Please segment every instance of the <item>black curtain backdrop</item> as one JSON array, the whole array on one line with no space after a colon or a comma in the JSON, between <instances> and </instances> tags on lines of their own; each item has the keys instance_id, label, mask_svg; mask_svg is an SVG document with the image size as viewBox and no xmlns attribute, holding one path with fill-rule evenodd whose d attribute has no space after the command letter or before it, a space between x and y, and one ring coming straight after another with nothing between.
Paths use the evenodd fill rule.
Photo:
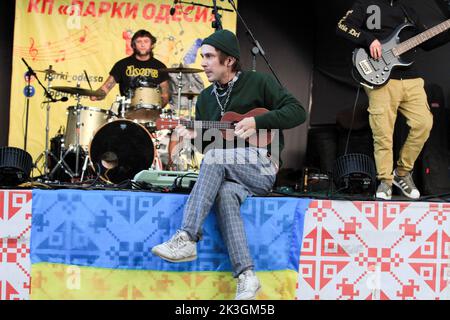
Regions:
<instances>
[{"instance_id":1,"label":"black curtain backdrop","mask_svg":"<svg viewBox=\"0 0 450 320\"><path fill-rule=\"evenodd\" d=\"M287 0L271 2L241 0L238 4L238 9L256 38L261 44L266 52L267 57L282 83L302 104L306 110L309 110L313 65L313 35L314 16L312 12L312 7L308 7L308 2L302 2L299 7ZM301 169L306 152L308 122L298 127L284 131L285 141L285 147L282 154L283 168ZM237 31L241 48L241 58L244 68L248 70L252 70L252 57L251 50L253 46L246 34L246 30L240 20L238 20ZM259 55L256 62L256 71L270 73L270 69Z\"/></svg>"}]
</instances>

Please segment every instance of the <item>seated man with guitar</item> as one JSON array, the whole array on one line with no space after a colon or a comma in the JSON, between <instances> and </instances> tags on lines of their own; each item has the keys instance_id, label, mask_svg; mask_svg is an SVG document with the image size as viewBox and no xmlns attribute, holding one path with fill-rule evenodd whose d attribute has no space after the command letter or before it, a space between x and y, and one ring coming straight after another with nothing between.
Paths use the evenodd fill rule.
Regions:
<instances>
[{"instance_id":1,"label":"seated man with guitar","mask_svg":"<svg viewBox=\"0 0 450 320\"><path fill-rule=\"evenodd\" d=\"M202 67L212 85L201 92L196 105L196 122L181 121L177 127L178 135L188 139L194 139L194 144L206 144L215 137L214 142L208 145L200 170L198 178L185 206L182 226L178 232L169 240L152 248L153 253L170 262L192 261L197 258L197 243L202 237L202 226L206 217L215 204L218 224L229 254L234 276L238 280L236 299L255 299L260 283L254 271L254 265L248 246L240 209L247 196L262 196L269 193L274 184L278 168L280 151L283 147L283 134L276 130L292 128L304 122L306 118L306 112L299 102L278 83L272 76L255 72L241 71L239 45L236 36L228 30L219 30L203 40L201 49ZM237 143L229 139L237 137L246 143ZM216 134L212 129L203 131L208 128L214 128L225 135ZM156 125L164 128L164 123L160 123ZM223 142L222 137L229 141ZM165 128L171 124L167 122Z\"/></svg>"},{"instance_id":2,"label":"seated man with guitar","mask_svg":"<svg viewBox=\"0 0 450 320\"><path fill-rule=\"evenodd\" d=\"M354 51L353 61L354 65L353 73L358 76L358 81L363 85L369 99L369 118L374 140L374 153L378 178L381 181L376 193L377 198L390 200L392 195L392 185L397 186L405 196L417 200L421 195L413 181L411 174L414 164L430 134L433 122L433 117L428 106L423 79L419 77L419 72L412 62L415 47L419 46L425 50L429 50L446 43L450 40L450 19L430 29L424 26L408 0L356 0L351 9L338 23L337 34L350 40L361 48ZM395 170L393 172L393 132L398 110L404 115L410 128L409 134L401 150ZM443 9L442 0L434 0Z\"/></svg>"}]
</instances>

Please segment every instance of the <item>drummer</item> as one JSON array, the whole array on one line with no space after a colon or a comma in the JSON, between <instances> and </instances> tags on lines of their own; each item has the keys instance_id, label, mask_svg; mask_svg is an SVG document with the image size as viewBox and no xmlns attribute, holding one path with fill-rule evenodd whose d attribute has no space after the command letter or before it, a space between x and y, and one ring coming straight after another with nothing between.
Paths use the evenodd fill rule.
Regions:
<instances>
[{"instance_id":1,"label":"drummer","mask_svg":"<svg viewBox=\"0 0 450 320\"><path fill-rule=\"evenodd\" d=\"M155 86L159 85L161 90L162 106L166 106L170 99L169 82L169 77L167 73L157 71L166 67L166 65L154 57L153 53L153 49L157 40L148 30L139 30L132 36L131 45L133 49L133 55L117 61L110 72L110 75L105 82L97 91L101 93L100 97L90 97L92 101L104 99L114 86L118 83L121 96L129 97L132 89L140 83L149 83ZM141 79L145 81L136 81Z\"/></svg>"}]
</instances>

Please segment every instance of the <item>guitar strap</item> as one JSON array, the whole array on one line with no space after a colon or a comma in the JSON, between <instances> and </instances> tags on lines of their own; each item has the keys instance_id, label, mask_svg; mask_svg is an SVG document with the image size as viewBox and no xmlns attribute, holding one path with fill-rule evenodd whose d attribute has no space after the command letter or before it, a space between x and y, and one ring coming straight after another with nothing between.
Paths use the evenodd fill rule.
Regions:
<instances>
[{"instance_id":1,"label":"guitar strap","mask_svg":"<svg viewBox=\"0 0 450 320\"><path fill-rule=\"evenodd\" d=\"M416 25L416 23L413 19L412 20L410 15L402 3L400 3L400 6L406 17L408 21L412 24Z\"/></svg>"}]
</instances>

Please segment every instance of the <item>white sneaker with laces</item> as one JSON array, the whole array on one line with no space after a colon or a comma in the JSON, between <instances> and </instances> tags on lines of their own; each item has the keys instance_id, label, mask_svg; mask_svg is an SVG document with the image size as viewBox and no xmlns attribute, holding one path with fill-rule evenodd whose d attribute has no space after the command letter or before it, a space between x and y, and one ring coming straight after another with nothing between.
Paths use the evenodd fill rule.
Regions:
<instances>
[{"instance_id":1,"label":"white sneaker with laces","mask_svg":"<svg viewBox=\"0 0 450 320\"><path fill-rule=\"evenodd\" d=\"M174 236L169 240L163 243L152 248L152 253L158 256L167 261L176 263L177 262L186 262L194 260L197 258L197 246L196 242L190 240L189 235L184 231L178 230Z\"/></svg>"},{"instance_id":2,"label":"white sneaker with laces","mask_svg":"<svg viewBox=\"0 0 450 320\"><path fill-rule=\"evenodd\" d=\"M391 200L392 196L392 187L383 181L381 181L377 189L376 194L376 198L379 199L387 200Z\"/></svg>"},{"instance_id":3,"label":"white sneaker with laces","mask_svg":"<svg viewBox=\"0 0 450 320\"><path fill-rule=\"evenodd\" d=\"M252 270L247 270L239 275L238 279L236 295L235 300L255 300L258 292L261 288L260 283L254 271Z\"/></svg>"},{"instance_id":4,"label":"white sneaker with laces","mask_svg":"<svg viewBox=\"0 0 450 320\"><path fill-rule=\"evenodd\" d=\"M399 176L397 170L398 169L394 170L394 175L393 184L399 188L405 196L411 199L419 199L420 197L420 193L416 186L415 185L411 175L411 173L407 173L407 175L403 176Z\"/></svg>"}]
</instances>

